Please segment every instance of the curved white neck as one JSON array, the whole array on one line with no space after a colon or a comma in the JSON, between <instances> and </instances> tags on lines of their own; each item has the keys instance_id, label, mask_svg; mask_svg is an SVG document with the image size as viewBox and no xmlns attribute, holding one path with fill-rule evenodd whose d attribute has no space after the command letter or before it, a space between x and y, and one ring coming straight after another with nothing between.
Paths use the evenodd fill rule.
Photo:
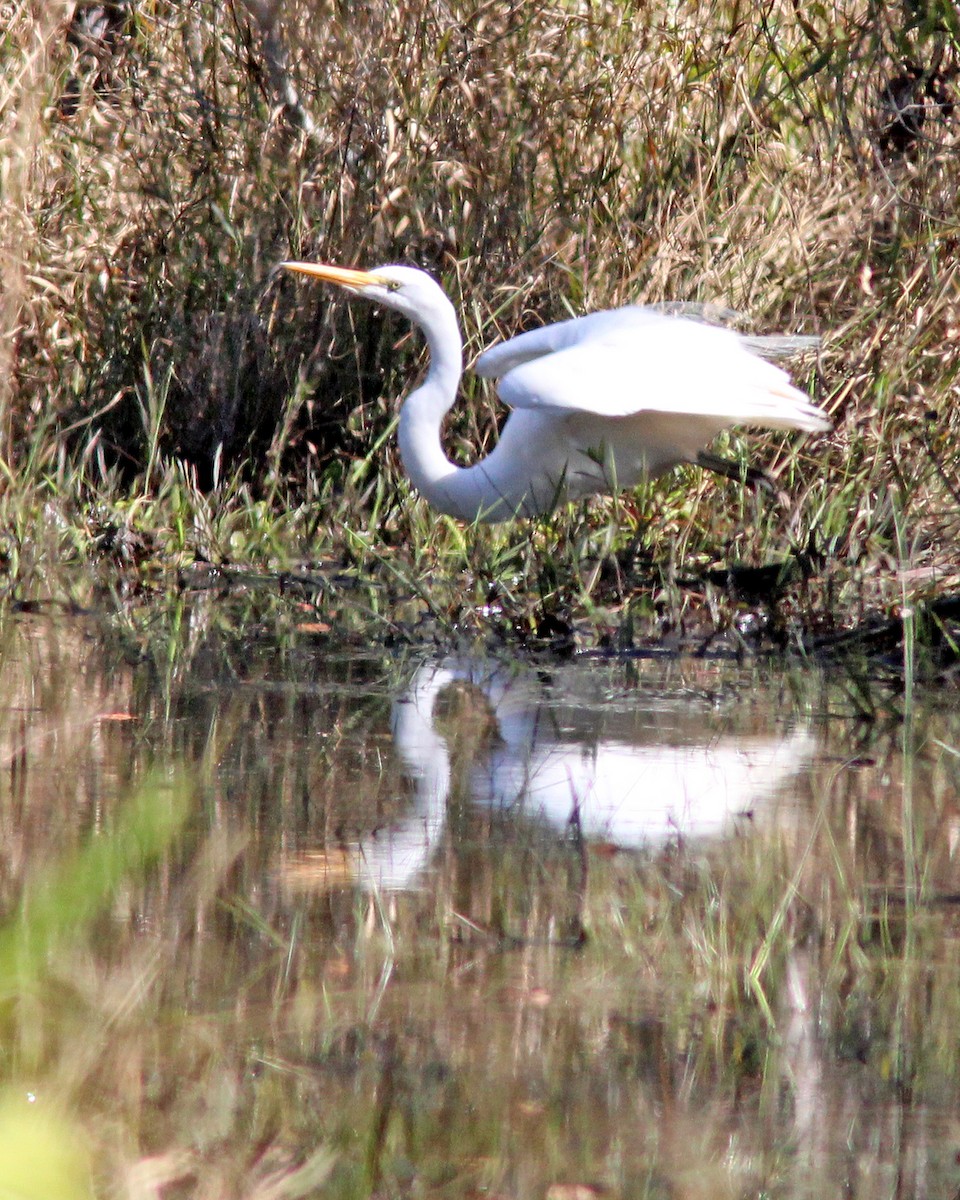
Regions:
<instances>
[{"instance_id":1,"label":"curved white neck","mask_svg":"<svg viewBox=\"0 0 960 1200\"><path fill-rule=\"evenodd\" d=\"M398 443L403 464L414 486L429 498L433 484L458 470L447 458L441 446L440 430L444 417L455 401L462 370L462 340L453 307L443 315L444 328L433 335L426 333L430 360L427 375L422 384L405 398L401 409L398 426Z\"/></svg>"},{"instance_id":2,"label":"curved white neck","mask_svg":"<svg viewBox=\"0 0 960 1200\"><path fill-rule=\"evenodd\" d=\"M403 464L415 488L439 511L469 522L507 519L516 515L522 496L504 495L495 482L496 449L489 457L466 469L450 462L443 449L440 435L443 419L455 401L462 372L462 339L452 304L439 315L433 328L425 333L430 355L430 365L424 382L403 401L398 424L398 443Z\"/></svg>"}]
</instances>

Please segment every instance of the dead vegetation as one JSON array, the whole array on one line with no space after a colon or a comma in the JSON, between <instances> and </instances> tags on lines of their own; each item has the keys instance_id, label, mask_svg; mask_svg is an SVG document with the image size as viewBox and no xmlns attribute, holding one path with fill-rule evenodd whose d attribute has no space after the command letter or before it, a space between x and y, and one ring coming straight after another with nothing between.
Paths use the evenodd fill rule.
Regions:
<instances>
[{"instance_id":1,"label":"dead vegetation","mask_svg":"<svg viewBox=\"0 0 960 1200\"><path fill-rule=\"evenodd\" d=\"M0 223L0 449L8 480L51 487L67 512L66 495L117 504L133 485L145 496L186 495L193 509L230 479L235 510L266 496L266 513L319 501L324 511L302 519L296 545L344 553L343 529L375 524L379 542L430 549L434 565L463 548L411 505L383 435L419 352L405 330L274 276L275 262L291 255L352 262L412 261L440 275L461 311L469 349L548 319L631 300L717 302L749 315L756 328L821 333L826 347L809 384L837 421L835 433L799 448L771 439L766 459L797 501L792 514L764 512L735 486L666 481L651 500L613 507L626 541L640 532L670 581L679 562L753 562L812 543L840 571L859 596L874 576L894 581L872 599L903 599L892 567L940 590L950 585L960 494L956 384L960 354L957 260L956 11L943 0L903 8L840 0L808 12L784 0L753 6L688 2L664 10L626 5L484 6L297 2L38 4L6 0L0 101L3 213ZM450 438L468 456L488 437L493 404L472 385ZM554 544L602 542L611 506L601 506L548 533ZM196 537L160 538L164 552L196 554ZM203 554L229 561L229 547L204 545ZM157 527L177 521L152 510Z\"/></svg>"}]
</instances>

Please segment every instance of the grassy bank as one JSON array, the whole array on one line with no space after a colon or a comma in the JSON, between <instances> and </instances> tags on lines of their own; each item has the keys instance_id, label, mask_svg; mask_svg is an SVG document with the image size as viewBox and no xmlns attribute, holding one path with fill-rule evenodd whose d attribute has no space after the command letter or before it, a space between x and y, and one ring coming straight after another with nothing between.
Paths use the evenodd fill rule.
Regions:
<instances>
[{"instance_id":1,"label":"grassy bank","mask_svg":"<svg viewBox=\"0 0 960 1200\"><path fill-rule=\"evenodd\" d=\"M838 0L805 14L782 0L747 9L739 3L536 8L395 6L152 4L97 7L4 3L0 108L3 204L0 231L0 437L7 578L15 595L34 595L56 562L125 563L140 581L167 578L170 566L203 562L285 570L304 561L405 582L453 575L468 606L495 595L532 628L543 612L590 613L622 630L624 605L672 630L696 613L724 623L740 602L705 572L790 560L792 581L777 580L773 600L809 625L838 628L954 589L960 453L955 397L960 347L957 296L956 16L951 4L876 5ZM797 438L731 439L727 451L770 467L790 498L787 508L694 472L681 472L636 495L569 510L535 526L473 531L434 517L407 490L389 436L397 400L423 361L418 342L401 323L276 275L275 264L289 255L355 263L413 261L440 276L461 314L468 351L545 321L630 300L716 302L748 315L751 328L821 333L824 351L798 375L837 422L833 433L798 444ZM448 436L451 452L468 460L494 436L495 399L469 379Z\"/></svg>"}]
</instances>

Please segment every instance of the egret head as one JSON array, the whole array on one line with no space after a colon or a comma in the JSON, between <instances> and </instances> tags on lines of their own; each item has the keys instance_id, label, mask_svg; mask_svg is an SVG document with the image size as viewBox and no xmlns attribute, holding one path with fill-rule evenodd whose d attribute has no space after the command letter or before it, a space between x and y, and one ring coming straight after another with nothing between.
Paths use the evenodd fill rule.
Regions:
<instances>
[{"instance_id":1,"label":"egret head","mask_svg":"<svg viewBox=\"0 0 960 1200\"><path fill-rule=\"evenodd\" d=\"M449 306L440 287L433 278L417 268L400 265L386 265L368 271L323 264L294 261L286 261L279 265L285 269L337 284L360 296L401 312L412 320L420 322L431 309Z\"/></svg>"}]
</instances>

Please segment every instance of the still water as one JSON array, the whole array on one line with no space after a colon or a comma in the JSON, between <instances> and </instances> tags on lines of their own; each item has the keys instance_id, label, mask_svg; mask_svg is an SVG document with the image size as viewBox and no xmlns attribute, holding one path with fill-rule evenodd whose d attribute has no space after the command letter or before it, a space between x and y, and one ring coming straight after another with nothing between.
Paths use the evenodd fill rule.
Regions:
<instances>
[{"instance_id":1,"label":"still water","mask_svg":"<svg viewBox=\"0 0 960 1200\"><path fill-rule=\"evenodd\" d=\"M461 1196L518 1197L956 1196L960 1187L960 877L960 719L952 694L918 694L912 710L895 689L848 671L686 659L635 661L385 648L374 636L343 641L309 619L238 621L239 634L211 598L130 620L8 614L0 623L3 860L0 1185L27 1195L116 1194L133 1197ZM21 1158L46 1163L40 1182L13 1169Z\"/></svg>"}]
</instances>

